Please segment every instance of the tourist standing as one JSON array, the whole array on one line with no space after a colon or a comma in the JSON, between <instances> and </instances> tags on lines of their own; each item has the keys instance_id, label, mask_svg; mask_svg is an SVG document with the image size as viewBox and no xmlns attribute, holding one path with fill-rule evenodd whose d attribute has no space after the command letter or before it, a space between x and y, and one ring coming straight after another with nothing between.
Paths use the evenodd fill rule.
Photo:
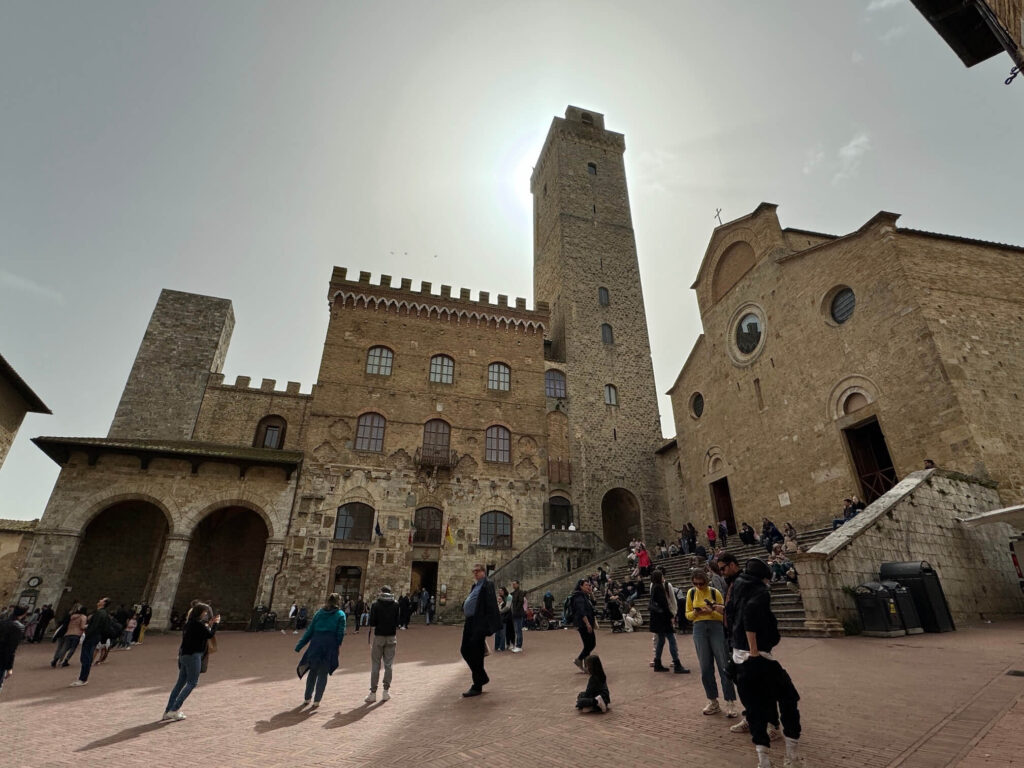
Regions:
<instances>
[{"instance_id":1,"label":"tourist standing","mask_svg":"<svg viewBox=\"0 0 1024 768\"><path fill-rule=\"evenodd\" d=\"M198 684L203 655L207 652L209 640L214 637L221 616L212 616L212 610L209 605L196 602L190 610L182 633L182 640L178 654L178 679L171 692L162 720L178 721L185 719L185 714L179 710L183 703Z\"/></svg>"},{"instance_id":2,"label":"tourist standing","mask_svg":"<svg viewBox=\"0 0 1024 768\"><path fill-rule=\"evenodd\" d=\"M725 598L719 590L709 584L707 576L703 570L695 568L691 576L693 585L686 593L686 618L693 624L693 639L701 670L701 679L708 701L703 710L703 715L713 715L722 711L718 699L718 689L715 673L716 665L721 680L727 717L734 718L738 716L735 687L727 672L727 657L724 624Z\"/></svg>"},{"instance_id":3,"label":"tourist standing","mask_svg":"<svg viewBox=\"0 0 1024 768\"><path fill-rule=\"evenodd\" d=\"M717 534L715 528L711 525L709 525L706 531L706 536L710 550L714 551L716 544L717 538Z\"/></svg>"},{"instance_id":4,"label":"tourist standing","mask_svg":"<svg viewBox=\"0 0 1024 768\"><path fill-rule=\"evenodd\" d=\"M592 653L596 647L595 621L593 605L590 596L592 588L589 582L581 579L577 583L576 588L571 597L572 615L582 642L582 649L578 656L574 659L574 663L581 671L585 672L584 660Z\"/></svg>"},{"instance_id":5,"label":"tourist standing","mask_svg":"<svg viewBox=\"0 0 1024 768\"><path fill-rule=\"evenodd\" d=\"M655 636L654 661L653 667L656 672L669 671L662 663L662 653L665 643L668 643L670 654L673 664L673 671L678 674L684 674L689 672L681 663L678 653L678 649L674 634L673 619L669 594L665 584L662 570L653 571L649 606L650 616L650 630Z\"/></svg>"},{"instance_id":6,"label":"tourist standing","mask_svg":"<svg viewBox=\"0 0 1024 768\"><path fill-rule=\"evenodd\" d=\"M398 602L399 612L399 628L403 630L407 630L411 612L411 602L408 595L403 593Z\"/></svg>"},{"instance_id":7,"label":"tourist standing","mask_svg":"<svg viewBox=\"0 0 1024 768\"><path fill-rule=\"evenodd\" d=\"M482 692L482 687L490 681L484 667L487 636L502 630L494 585L486 577L485 567L477 562L472 569L475 582L465 600L463 606L465 621L460 652L472 674L472 686L462 694L465 698L479 696Z\"/></svg>"},{"instance_id":8,"label":"tourist standing","mask_svg":"<svg viewBox=\"0 0 1024 768\"><path fill-rule=\"evenodd\" d=\"M798 749L801 732L800 717L798 706L799 696L788 674L770 653L780 640L776 618L771 610L769 582L772 572L764 561L754 558L748 561L733 585L729 614L734 661L736 665L736 684L759 760L759 768L771 767L769 725L778 714L781 718L786 747L785 767L799 768L804 765Z\"/></svg>"},{"instance_id":9,"label":"tourist standing","mask_svg":"<svg viewBox=\"0 0 1024 768\"><path fill-rule=\"evenodd\" d=\"M14 606L9 617L0 622L0 692L2 690L5 680L13 674L14 661L17 648L24 637L26 628L23 622L28 611L27 606Z\"/></svg>"},{"instance_id":10,"label":"tourist standing","mask_svg":"<svg viewBox=\"0 0 1024 768\"><path fill-rule=\"evenodd\" d=\"M523 628L526 615L525 595L521 588L519 580L513 580L512 584L511 603L512 601L511 613L514 631L515 643L511 650L514 653L521 653L523 649Z\"/></svg>"},{"instance_id":11,"label":"tourist standing","mask_svg":"<svg viewBox=\"0 0 1024 768\"><path fill-rule=\"evenodd\" d=\"M96 609L89 618L81 643L81 652L80 656L81 670L79 678L70 684L70 687L79 687L87 684L97 646L102 642L107 641L113 622L106 609L110 602L109 598L103 597L97 603Z\"/></svg>"},{"instance_id":12,"label":"tourist standing","mask_svg":"<svg viewBox=\"0 0 1024 768\"><path fill-rule=\"evenodd\" d=\"M45 636L45 632L53 618L55 614L50 604L45 604L41 610L35 631L34 642L42 642Z\"/></svg>"},{"instance_id":13,"label":"tourist standing","mask_svg":"<svg viewBox=\"0 0 1024 768\"><path fill-rule=\"evenodd\" d=\"M83 608L77 607L69 617L64 634L59 643L50 665L54 669L58 664L62 667L69 666L71 657L79 644L87 626L87 618Z\"/></svg>"},{"instance_id":14,"label":"tourist standing","mask_svg":"<svg viewBox=\"0 0 1024 768\"><path fill-rule=\"evenodd\" d=\"M340 609L341 597L338 593L330 593L324 606L318 610L294 650L299 653L308 643L309 646L300 661L299 668L309 670L305 690L304 704L308 705L312 703L313 708L319 707L327 684L327 678L339 667L339 653L345 634L347 619L346 614Z\"/></svg>"},{"instance_id":15,"label":"tourist standing","mask_svg":"<svg viewBox=\"0 0 1024 768\"><path fill-rule=\"evenodd\" d=\"M392 680L393 664L397 646L396 633L399 621L398 606L390 586L383 585L376 599L369 608L368 623L369 630L372 634L370 692L364 700L368 703L375 703L381 665L383 661L384 671L382 701L390 700L389 690Z\"/></svg>"},{"instance_id":16,"label":"tourist standing","mask_svg":"<svg viewBox=\"0 0 1024 768\"><path fill-rule=\"evenodd\" d=\"M359 594L357 600L354 604L353 608L355 620L355 627L354 632L358 633L361 626L366 625L362 618L367 611L366 604L363 595Z\"/></svg>"},{"instance_id":17,"label":"tourist standing","mask_svg":"<svg viewBox=\"0 0 1024 768\"><path fill-rule=\"evenodd\" d=\"M506 651L508 628L511 624L511 615L510 617L511 606L508 599L508 591L503 587L499 587L497 594L497 600L501 625L501 629L494 634L494 648L495 652L501 652Z\"/></svg>"}]
</instances>

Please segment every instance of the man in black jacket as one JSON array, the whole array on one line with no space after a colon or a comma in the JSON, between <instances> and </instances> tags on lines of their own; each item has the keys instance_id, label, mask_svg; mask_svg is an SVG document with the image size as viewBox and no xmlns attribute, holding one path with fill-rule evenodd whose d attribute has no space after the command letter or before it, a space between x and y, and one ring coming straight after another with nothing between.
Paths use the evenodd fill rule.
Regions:
<instances>
[{"instance_id":1,"label":"man in black jacket","mask_svg":"<svg viewBox=\"0 0 1024 768\"><path fill-rule=\"evenodd\" d=\"M475 581L463 605L465 620L461 649L461 654L472 672L472 686L462 694L465 698L481 695L483 685L488 683L489 679L484 668L484 659L486 651L486 637L502 628L494 584L486 578L486 571L482 564L477 563L472 567Z\"/></svg>"},{"instance_id":2,"label":"man in black jacket","mask_svg":"<svg viewBox=\"0 0 1024 768\"><path fill-rule=\"evenodd\" d=\"M733 585L727 611L736 672L736 684L757 753L760 768L771 767L768 727L779 712L787 746L784 767L800 768L805 764L797 751L801 730L798 704L799 696L788 674L770 653L780 640L776 618L771 610L769 584L771 576L770 568L764 561L754 558L748 561Z\"/></svg>"},{"instance_id":3,"label":"man in black jacket","mask_svg":"<svg viewBox=\"0 0 1024 768\"><path fill-rule=\"evenodd\" d=\"M594 615L593 604L590 597L592 589L590 582L582 579L577 582L576 589L573 593L571 602L573 613L573 619L576 625L583 644L582 650L573 663L584 672L584 659L592 653L596 646L596 634L594 628Z\"/></svg>"},{"instance_id":4,"label":"man in black jacket","mask_svg":"<svg viewBox=\"0 0 1024 768\"><path fill-rule=\"evenodd\" d=\"M87 683L93 661L94 652L98 644L109 637L112 621L106 609L110 601L106 596L98 600L96 609L89 619L81 644L81 670L79 679L71 683L71 687L83 686Z\"/></svg>"},{"instance_id":5,"label":"man in black jacket","mask_svg":"<svg viewBox=\"0 0 1024 768\"><path fill-rule=\"evenodd\" d=\"M4 682L13 672L15 653L24 636L25 628L25 618L28 611L28 606L19 605L14 607L9 617L0 622L0 690L2 690Z\"/></svg>"},{"instance_id":6,"label":"man in black jacket","mask_svg":"<svg viewBox=\"0 0 1024 768\"><path fill-rule=\"evenodd\" d=\"M513 653L521 653L523 649L523 628L526 615L524 607L524 594L517 579L512 582L512 591L511 596L512 600L511 613L514 629L515 644L511 649Z\"/></svg>"},{"instance_id":7,"label":"man in black jacket","mask_svg":"<svg viewBox=\"0 0 1024 768\"><path fill-rule=\"evenodd\" d=\"M370 691L364 701L368 703L375 702L381 664L383 660L384 670L382 701L390 700L389 688L391 683L393 663L397 646L396 631L399 625L399 608L389 585L383 585L377 598L370 607L368 624L369 630L372 634Z\"/></svg>"}]
</instances>

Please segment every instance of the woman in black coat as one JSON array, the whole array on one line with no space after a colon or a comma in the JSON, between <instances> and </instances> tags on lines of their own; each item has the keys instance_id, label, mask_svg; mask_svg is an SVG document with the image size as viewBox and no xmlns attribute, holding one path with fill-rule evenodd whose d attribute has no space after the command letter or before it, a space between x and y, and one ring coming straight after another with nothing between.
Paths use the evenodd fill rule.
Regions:
<instances>
[{"instance_id":1,"label":"woman in black coat","mask_svg":"<svg viewBox=\"0 0 1024 768\"><path fill-rule=\"evenodd\" d=\"M670 600L662 572L656 569L651 576L651 594L649 606L650 616L650 630L656 637L654 656L654 672L669 671L661 662L662 652L667 639L671 658L673 662L673 671L678 674L683 674L688 672L679 659L677 646L674 634L673 619Z\"/></svg>"},{"instance_id":2,"label":"woman in black coat","mask_svg":"<svg viewBox=\"0 0 1024 768\"><path fill-rule=\"evenodd\" d=\"M186 716L179 709L192 691L197 686L202 666L202 657L207 652L209 640L213 637L221 616L213 616L209 605L197 602L190 610L182 634L182 642L179 649L178 662L179 674L178 679L170 695L162 720L183 720Z\"/></svg>"}]
</instances>

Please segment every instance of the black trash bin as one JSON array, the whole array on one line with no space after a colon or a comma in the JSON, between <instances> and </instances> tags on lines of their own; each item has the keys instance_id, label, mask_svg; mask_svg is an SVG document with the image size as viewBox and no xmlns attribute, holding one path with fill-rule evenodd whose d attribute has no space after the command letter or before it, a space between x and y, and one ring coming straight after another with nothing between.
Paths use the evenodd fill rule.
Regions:
<instances>
[{"instance_id":1,"label":"black trash bin","mask_svg":"<svg viewBox=\"0 0 1024 768\"><path fill-rule=\"evenodd\" d=\"M267 609L263 606L256 606L253 611L246 631L253 632L262 631L264 620Z\"/></svg>"},{"instance_id":2,"label":"black trash bin","mask_svg":"<svg viewBox=\"0 0 1024 768\"><path fill-rule=\"evenodd\" d=\"M902 625L908 635L919 634L924 632L912 597L908 589L897 582L891 581L880 582L889 592L895 601Z\"/></svg>"},{"instance_id":3,"label":"black trash bin","mask_svg":"<svg viewBox=\"0 0 1024 768\"><path fill-rule=\"evenodd\" d=\"M927 632L946 632L955 630L955 625L939 580L935 571L926 560L914 562L904 562L882 563L880 570L880 580L885 581L896 581L909 590L918 614L922 628Z\"/></svg>"},{"instance_id":4,"label":"black trash bin","mask_svg":"<svg viewBox=\"0 0 1024 768\"><path fill-rule=\"evenodd\" d=\"M854 588L855 598L862 625L862 634L874 637L894 637L906 635L906 631L901 620L895 598L890 594L889 589L879 582L869 582Z\"/></svg>"}]
</instances>

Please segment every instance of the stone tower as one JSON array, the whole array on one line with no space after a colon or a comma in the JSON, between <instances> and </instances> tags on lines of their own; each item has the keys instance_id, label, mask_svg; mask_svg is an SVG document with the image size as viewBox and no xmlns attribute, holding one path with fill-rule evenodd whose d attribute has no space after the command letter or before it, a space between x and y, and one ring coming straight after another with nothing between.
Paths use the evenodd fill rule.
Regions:
<instances>
[{"instance_id":1,"label":"stone tower","mask_svg":"<svg viewBox=\"0 0 1024 768\"><path fill-rule=\"evenodd\" d=\"M234 325L232 305L229 300L164 289L160 294L121 397L107 437L180 440L191 439L210 375L221 371Z\"/></svg>"},{"instance_id":2,"label":"stone tower","mask_svg":"<svg viewBox=\"0 0 1024 768\"><path fill-rule=\"evenodd\" d=\"M624 546L633 535L652 538L666 534L669 520L662 504L653 453L661 442L657 397L623 158L624 136L604 129L604 115L569 106L564 118L554 118L530 182L534 201L534 299L551 304L547 367L565 372L567 397L548 406L567 413L572 472L571 495L582 528L600 532L611 546Z\"/></svg>"}]
</instances>

